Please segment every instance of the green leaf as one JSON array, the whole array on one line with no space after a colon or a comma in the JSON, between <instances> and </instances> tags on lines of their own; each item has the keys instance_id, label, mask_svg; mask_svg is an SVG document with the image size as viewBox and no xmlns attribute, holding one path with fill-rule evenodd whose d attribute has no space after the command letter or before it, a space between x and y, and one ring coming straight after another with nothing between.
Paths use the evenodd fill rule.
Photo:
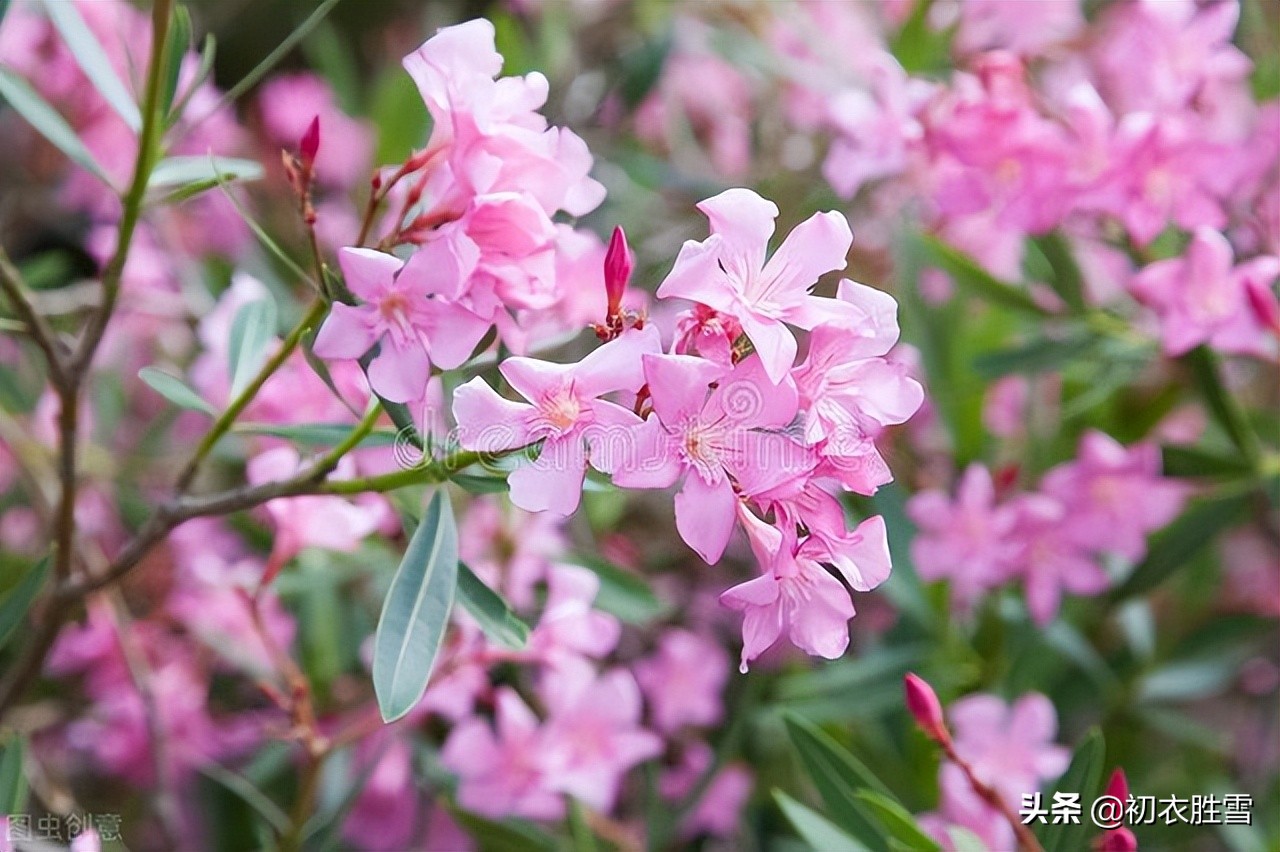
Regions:
<instances>
[{"instance_id":1,"label":"green leaf","mask_svg":"<svg viewBox=\"0 0 1280 852\"><path fill-rule=\"evenodd\" d=\"M509 487L506 477L485 476L470 474L456 474L450 478L450 482L473 494L482 495L480 494L503 493L507 491Z\"/></svg>"},{"instance_id":2,"label":"green leaf","mask_svg":"<svg viewBox=\"0 0 1280 852\"><path fill-rule=\"evenodd\" d=\"M231 382L231 396L236 398L258 373L266 359L269 347L276 339L277 313L275 302L269 297L249 302L241 306L235 315L230 332L228 363Z\"/></svg>"},{"instance_id":3,"label":"green leaf","mask_svg":"<svg viewBox=\"0 0 1280 852\"><path fill-rule=\"evenodd\" d=\"M1085 309L1083 274L1066 239L1059 232L1053 232L1045 236L1034 238L1034 242L1051 266L1054 274L1050 277L1049 284L1074 313L1082 313Z\"/></svg>"},{"instance_id":4,"label":"green leaf","mask_svg":"<svg viewBox=\"0 0 1280 852\"><path fill-rule=\"evenodd\" d=\"M0 600L0 647L2 649L22 623L32 603L44 583L48 570L49 557L44 557L27 571L20 581Z\"/></svg>"},{"instance_id":5,"label":"green leaf","mask_svg":"<svg viewBox=\"0 0 1280 852\"><path fill-rule=\"evenodd\" d=\"M870 852L870 848L846 834L823 816L787 795L780 790L774 789L773 794L776 803L798 834L816 852Z\"/></svg>"},{"instance_id":6,"label":"green leaf","mask_svg":"<svg viewBox=\"0 0 1280 852\"><path fill-rule=\"evenodd\" d=\"M618 74L620 94L627 105L633 107L642 102L653 89L661 77L662 71L673 46L674 39L671 32L666 32L659 37L648 41L642 46L624 55L620 61Z\"/></svg>"},{"instance_id":7,"label":"green leaf","mask_svg":"<svg viewBox=\"0 0 1280 852\"><path fill-rule=\"evenodd\" d=\"M903 842L908 848L922 852L940 852L941 848L929 835L920 828L912 814L896 801L880 793L870 790L861 790L855 793L855 797L870 807L876 820L885 830L889 836Z\"/></svg>"},{"instance_id":8,"label":"green leaf","mask_svg":"<svg viewBox=\"0 0 1280 852\"><path fill-rule=\"evenodd\" d=\"M201 155L167 157L158 163L150 174L148 189L179 187L169 197L176 195L194 185L202 187L199 191L236 180L256 180L262 178L264 170L260 163L251 159L218 157Z\"/></svg>"},{"instance_id":9,"label":"green leaf","mask_svg":"<svg viewBox=\"0 0 1280 852\"><path fill-rule=\"evenodd\" d=\"M233 431L245 434L278 437L309 447L324 446L335 446L350 436L354 426L346 423L277 424L254 423L238 423L233 427ZM358 447L382 447L395 445L396 433L389 430L375 430L360 441Z\"/></svg>"},{"instance_id":10,"label":"green leaf","mask_svg":"<svg viewBox=\"0 0 1280 852\"><path fill-rule=\"evenodd\" d=\"M1105 757L1105 745L1102 733L1094 727L1087 734L1075 752L1065 774L1046 789L1066 793L1078 793L1082 804L1086 810L1101 792L1103 766ZM1037 825L1038 833L1046 852L1072 852L1089 848L1091 835L1097 830L1086 817L1077 824L1068 823Z\"/></svg>"},{"instance_id":11,"label":"green leaf","mask_svg":"<svg viewBox=\"0 0 1280 852\"><path fill-rule=\"evenodd\" d=\"M19 735L12 735L0 749L0 815L18 814L26 811L28 790L24 766L24 761L27 744L25 738Z\"/></svg>"},{"instance_id":12,"label":"green leaf","mask_svg":"<svg viewBox=\"0 0 1280 852\"><path fill-rule=\"evenodd\" d=\"M384 601L375 636L372 676L379 707L384 721L391 722L407 714L424 693L448 620L458 581L458 536L450 501L442 488L432 494L422 519L414 533Z\"/></svg>"},{"instance_id":13,"label":"green leaf","mask_svg":"<svg viewBox=\"0 0 1280 852\"><path fill-rule=\"evenodd\" d=\"M584 556L574 558L576 563L593 571L600 580L600 587L593 606L612 615L629 624L644 625L664 616L669 610L668 605L657 597L646 581L641 577L615 566L600 558Z\"/></svg>"},{"instance_id":14,"label":"green leaf","mask_svg":"<svg viewBox=\"0 0 1280 852\"><path fill-rule=\"evenodd\" d=\"M1040 337L1025 344L1006 349L984 353L975 358L973 364L975 371L985 378L998 378L1012 373L1029 374L1060 371L1070 363L1089 354L1096 342L1096 338L1089 333L1077 332L1061 338Z\"/></svg>"},{"instance_id":15,"label":"green leaf","mask_svg":"<svg viewBox=\"0 0 1280 852\"><path fill-rule=\"evenodd\" d=\"M947 830L954 852L987 852L987 847L971 830L958 826L951 826Z\"/></svg>"},{"instance_id":16,"label":"green leaf","mask_svg":"<svg viewBox=\"0 0 1280 852\"><path fill-rule=\"evenodd\" d=\"M154 390L179 407L190 410L200 411L216 417L216 410L180 379L153 367L148 366L140 369L138 375L140 379Z\"/></svg>"},{"instance_id":17,"label":"green leaf","mask_svg":"<svg viewBox=\"0 0 1280 852\"><path fill-rule=\"evenodd\" d=\"M1198 502L1176 519L1165 529L1153 537L1146 557L1123 584L1112 593L1116 600L1144 593L1158 585L1193 558L1214 540L1218 533L1235 523L1248 507L1249 496L1238 494Z\"/></svg>"},{"instance_id":18,"label":"green leaf","mask_svg":"<svg viewBox=\"0 0 1280 852\"><path fill-rule=\"evenodd\" d=\"M48 16L87 78L111 107L135 133L141 131L142 121L138 105L114 69L106 52L80 14L75 3L62 0L45 0L44 5Z\"/></svg>"},{"instance_id":19,"label":"green leaf","mask_svg":"<svg viewBox=\"0 0 1280 852\"><path fill-rule=\"evenodd\" d=\"M525 820L509 818L500 822L486 819L456 808L450 808L450 813L458 823L476 843L480 852L511 852L515 850L522 852L556 852L560 847L556 839L534 824Z\"/></svg>"},{"instance_id":20,"label":"green leaf","mask_svg":"<svg viewBox=\"0 0 1280 852\"><path fill-rule=\"evenodd\" d=\"M888 790L864 765L817 727L794 714L786 713L783 717L788 734L803 765L822 799L832 820L845 831L862 842L875 848L883 847L884 833L871 822L870 807L856 796L857 791L868 788L886 794Z\"/></svg>"},{"instance_id":21,"label":"green leaf","mask_svg":"<svg viewBox=\"0 0 1280 852\"><path fill-rule=\"evenodd\" d=\"M251 89L283 59L324 19L339 0L323 0L304 21L295 28L291 33L278 43L276 47L247 74L226 92L220 101L218 107L234 102Z\"/></svg>"},{"instance_id":22,"label":"green leaf","mask_svg":"<svg viewBox=\"0 0 1280 852\"><path fill-rule=\"evenodd\" d=\"M458 597L460 602L490 638L510 649L522 649L528 640L529 627L515 615L506 601L479 578L468 566L460 563L458 577Z\"/></svg>"},{"instance_id":23,"label":"green leaf","mask_svg":"<svg viewBox=\"0 0 1280 852\"><path fill-rule=\"evenodd\" d=\"M261 818L277 832L282 834L288 831L290 824L289 816L268 796L249 779L213 761L197 764L196 770L227 790L253 809Z\"/></svg>"},{"instance_id":24,"label":"green leaf","mask_svg":"<svg viewBox=\"0 0 1280 852\"><path fill-rule=\"evenodd\" d=\"M192 23L189 11L182 5L178 5L174 8L167 38L166 51L166 65L160 103L162 116L169 116L177 93L183 62L191 46Z\"/></svg>"},{"instance_id":25,"label":"green leaf","mask_svg":"<svg viewBox=\"0 0 1280 852\"><path fill-rule=\"evenodd\" d=\"M1256 461L1259 452L1257 440L1236 397L1228 391L1222 379L1218 356L1206 346L1200 345L1182 357L1190 368L1197 385L1213 417L1251 465Z\"/></svg>"},{"instance_id":26,"label":"green leaf","mask_svg":"<svg viewBox=\"0 0 1280 852\"><path fill-rule=\"evenodd\" d=\"M1162 450L1163 472L1165 476L1194 478L1203 477L1214 477L1235 478L1247 475L1251 472L1251 466L1243 459L1236 456L1227 456L1198 447L1179 445L1163 445Z\"/></svg>"},{"instance_id":27,"label":"green leaf","mask_svg":"<svg viewBox=\"0 0 1280 852\"><path fill-rule=\"evenodd\" d=\"M112 181L75 132L55 109L40 97L22 77L7 67L0 66L0 96L38 132L76 164L87 170L104 183L113 188Z\"/></svg>"},{"instance_id":28,"label":"green leaf","mask_svg":"<svg viewBox=\"0 0 1280 852\"><path fill-rule=\"evenodd\" d=\"M1044 316L1049 313L1035 301L1027 291L1018 285L1000 280L982 267L969 256L932 235L922 235L921 241L933 263L940 267L950 275L957 285L988 301L1038 316Z\"/></svg>"},{"instance_id":29,"label":"green leaf","mask_svg":"<svg viewBox=\"0 0 1280 852\"><path fill-rule=\"evenodd\" d=\"M371 122L378 130L376 162L398 163L407 158L414 149L424 144L430 124L429 116L422 104L422 99L412 79L400 67L389 69L375 83L370 112Z\"/></svg>"}]
</instances>

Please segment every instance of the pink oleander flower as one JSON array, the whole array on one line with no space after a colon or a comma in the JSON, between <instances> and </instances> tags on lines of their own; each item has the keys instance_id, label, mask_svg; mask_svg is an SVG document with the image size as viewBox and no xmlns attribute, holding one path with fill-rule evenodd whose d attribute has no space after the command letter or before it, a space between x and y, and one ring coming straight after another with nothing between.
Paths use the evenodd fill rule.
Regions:
<instances>
[{"instance_id":1,"label":"pink oleander flower","mask_svg":"<svg viewBox=\"0 0 1280 852\"><path fill-rule=\"evenodd\" d=\"M614 805L623 775L632 767L662 753L662 740L658 735L641 727L641 695L632 675L624 669L614 669L599 675L587 661L578 661L544 672L540 694L549 711L545 732L545 743L551 775L557 789L601 811L609 811Z\"/></svg>"},{"instance_id":2,"label":"pink oleander flower","mask_svg":"<svg viewBox=\"0 0 1280 852\"><path fill-rule=\"evenodd\" d=\"M495 496L483 496L469 502L459 525L459 554L462 561L495 589L499 589L512 604L521 609L532 607L535 602L535 586L545 579L555 560L567 551L567 541L561 528L563 520L547 513L529 513L506 504Z\"/></svg>"},{"instance_id":3,"label":"pink oleander flower","mask_svg":"<svg viewBox=\"0 0 1280 852\"><path fill-rule=\"evenodd\" d=\"M1040 789L1043 782L1056 778L1066 769L1070 759L1069 750L1053 743L1057 730L1056 713L1052 702L1042 694L1029 693L1009 704L997 696L985 694L970 695L953 703L948 712L956 754L968 764L977 778L995 789L1009 806L1015 809L1020 805L1022 794ZM950 780L944 776L944 797L952 786L969 786L967 779Z\"/></svg>"},{"instance_id":4,"label":"pink oleander flower","mask_svg":"<svg viewBox=\"0 0 1280 852\"><path fill-rule=\"evenodd\" d=\"M1040 494L1021 495L1011 505L1017 515L1017 521L1011 534L1020 549L1016 558L1017 572L1022 578L1029 611L1034 621L1041 626L1047 625L1057 615L1063 591L1086 596L1097 595L1109 587L1110 580L1107 574L1072 533L1067 506L1057 499Z\"/></svg>"},{"instance_id":5,"label":"pink oleander flower","mask_svg":"<svg viewBox=\"0 0 1280 852\"><path fill-rule=\"evenodd\" d=\"M374 735L358 746L359 791L342 826L343 837L357 848L371 852L395 852L409 848L413 840L418 816L419 797L414 777L413 748L408 739Z\"/></svg>"},{"instance_id":6,"label":"pink oleander flower","mask_svg":"<svg viewBox=\"0 0 1280 852\"><path fill-rule=\"evenodd\" d=\"M847 320L856 316L852 307L843 301L812 296L809 292L822 274L844 268L853 236L843 215L835 212L819 213L797 226L768 260L765 253L779 212L775 205L749 189L734 188L697 204L699 209L709 218L712 234L706 241L684 243L674 266L657 291L658 298L678 297L702 304L737 319L759 355L770 381L777 385L793 365L797 349L796 339L784 322L807 330L825 322Z\"/></svg>"},{"instance_id":7,"label":"pink oleander flower","mask_svg":"<svg viewBox=\"0 0 1280 852\"><path fill-rule=\"evenodd\" d=\"M600 589L600 577L590 569L561 563L550 568L547 575L547 599L538 622L530 634L525 651L514 655L554 667L575 664L585 657L602 659L615 649L621 632L621 625L616 617L593 607Z\"/></svg>"},{"instance_id":8,"label":"pink oleander flower","mask_svg":"<svg viewBox=\"0 0 1280 852\"><path fill-rule=\"evenodd\" d=\"M954 499L937 490L923 491L912 497L907 505L907 514L919 529L911 547L913 561L921 577L927 580L950 580L954 606L961 611L969 611L984 592L1001 584L1009 578L1018 548L1010 537L1017 515L1010 507L998 505L990 472L982 465L974 464L964 471Z\"/></svg>"},{"instance_id":9,"label":"pink oleander flower","mask_svg":"<svg viewBox=\"0 0 1280 852\"><path fill-rule=\"evenodd\" d=\"M1161 476L1160 450L1155 444L1141 443L1126 447L1101 431L1089 431L1080 440L1077 458L1048 472L1042 482L1042 491L1063 501L1067 512L1064 527L1081 545L1095 552L1112 553L1132 562L1140 560L1146 553L1146 536L1170 523L1179 513L1188 495L1186 484Z\"/></svg>"},{"instance_id":10,"label":"pink oleander flower","mask_svg":"<svg viewBox=\"0 0 1280 852\"><path fill-rule=\"evenodd\" d=\"M637 391L643 383L642 356L662 351L656 328L633 329L599 347L576 364L557 364L524 357L509 358L500 365L502 376L529 402L521 403L504 399L478 377L456 389L453 406L460 443L465 449L488 453L504 452L542 442L538 459L513 471L509 478L512 502L523 509L569 515L578 507L587 463L607 472L617 454L625 450L625 431L640 422L632 411L601 398L604 394Z\"/></svg>"},{"instance_id":11,"label":"pink oleander flower","mask_svg":"<svg viewBox=\"0 0 1280 852\"><path fill-rule=\"evenodd\" d=\"M461 722L453 729L445 743L441 755L441 763L459 776L457 800L464 809L493 818L515 816L541 820L560 819L564 812L564 802L554 786L556 780L546 734L535 715L511 688L503 687L496 690L494 728L481 718L472 717Z\"/></svg>"},{"instance_id":12,"label":"pink oleander flower","mask_svg":"<svg viewBox=\"0 0 1280 852\"><path fill-rule=\"evenodd\" d=\"M708 564L714 564L723 553L733 530L739 491L747 496L764 492L797 473L796 466L808 464L807 456L795 441L780 432L796 415L797 397L789 378L773 388L758 357L750 357L731 370L712 362L691 356L646 354L643 366L653 408L652 414L629 433L627 444L611 469L614 484L626 488L667 488L683 477L683 484L675 499L676 526L681 536Z\"/></svg>"},{"instance_id":13,"label":"pink oleander flower","mask_svg":"<svg viewBox=\"0 0 1280 852\"><path fill-rule=\"evenodd\" d=\"M702 635L680 628L672 628L664 632L655 653L633 665L634 673L651 708L651 717L656 728L665 733L673 733L685 725L710 726L719 722L723 715L723 690L729 674L729 659L720 644Z\"/></svg>"},{"instance_id":14,"label":"pink oleander flower","mask_svg":"<svg viewBox=\"0 0 1280 852\"><path fill-rule=\"evenodd\" d=\"M733 763L720 770L714 777L680 827L680 837L692 839L704 834L714 837L731 838L736 834L743 809L754 786L754 777L750 769L742 763ZM678 764L660 774L657 788L663 797L676 803L688 796L709 768L714 757L711 747L704 741L694 740L683 744Z\"/></svg>"},{"instance_id":15,"label":"pink oleander flower","mask_svg":"<svg viewBox=\"0 0 1280 852\"><path fill-rule=\"evenodd\" d=\"M675 324L674 354L696 354L713 362L729 367L734 364L734 344L743 333L741 325L732 317L701 304L695 304L691 311L682 312L678 317Z\"/></svg>"},{"instance_id":16,"label":"pink oleander flower","mask_svg":"<svg viewBox=\"0 0 1280 852\"><path fill-rule=\"evenodd\" d=\"M971 53L995 49L1006 49L1022 55L1033 55L1075 36L1086 24L1079 4L1070 0L1063 2L1029 2L1022 0L963 0L960 7L960 23L954 43L955 49L963 53Z\"/></svg>"},{"instance_id":17,"label":"pink oleander flower","mask_svg":"<svg viewBox=\"0 0 1280 852\"><path fill-rule=\"evenodd\" d=\"M425 398L432 362L443 369L454 369L466 360L490 328L490 323L451 299L475 263L475 247L462 239L451 242L437 240L419 249L406 264L391 255L367 249L345 248L338 257L348 288L364 302L358 307L335 302L317 335L313 351L323 359L357 359L377 343L381 350L367 367L371 388L388 400L403 403Z\"/></svg>"},{"instance_id":18,"label":"pink oleander flower","mask_svg":"<svg viewBox=\"0 0 1280 852\"><path fill-rule=\"evenodd\" d=\"M1275 349L1257 312L1250 304L1250 287L1269 287L1280 274L1280 258L1266 255L1233 266L1232 246L1222 234L1209 228L1199 228L1195 233L1184 254L1180 257L1157 261L1140 270L1130 281L1130 290L1142 301L1153 308L1159 316L1164 351L1171 356L1180 355L1202 343L1224 353L1266 356Z\"/></svg>"},{"instance_id":19,"label":"pink oleander flower","mask_svg":"<svg viewBox=\"0 0 1280 852\"><path fill-rule=\"evenodd\" d=\"M828 542L815 535L798 542L794 532L782 531L741 509L741 519L755 557L766 573L723 592L719 599L726 608L744 613L742 650L740 670L745 673L750 662L774 644L785 628L792 643L809 654L834 659L844 653L849 641L847 622L856 614L845 586L824 567L833 564L853 589L866 592L887 578L891 567L883 519L877 516L864 521L847 541L845 553L835 553Z\"/></svg>"},{"instance_id":20,"label":"pink oleander flower","mask_svg":"<svg viewBox=\"0 0 1280 852\"><path fill-rule=\"evenodd\" d=\"M872 439L883 427L903 423L914 414L923 401L923 390L919 383L907 376L905 367L882 358L897 340L896 301L888 294L845 279L839 284L838 299L855 307L859 316L849 322L825 324L812 330L807 359L792 371L803 411L805 441L811 444L834 437L846 442L851 434Z\"/></svg>"}]
</instances>

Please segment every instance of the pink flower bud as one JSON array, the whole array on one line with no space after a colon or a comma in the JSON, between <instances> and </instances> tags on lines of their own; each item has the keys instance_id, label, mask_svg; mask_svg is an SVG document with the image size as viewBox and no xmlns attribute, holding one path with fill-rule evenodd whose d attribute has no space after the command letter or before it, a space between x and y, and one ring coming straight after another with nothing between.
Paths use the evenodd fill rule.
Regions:
<instances>
[{"instance_id":1,"label":"pink flower bud","mask_svg":"<svg viewBox=\"0 0 1280 852\"><path fill-rule=\"evenodd\" d=\"M310 167L314 162L317 155L320 143L320 120L318 114L313 119L300 141L299 149L301 161L305 166Z\"/></svg>"},{"instance_id":2,"label":"pink flower bud","mask_svg":"<svg viewBox=\"0 0 1280 852\"><path fill-rule=\"evenodd\" d=\"M1110 778L1105 791L1105 795L1119 799L1121 801L1126 801L1129 797L1129 789L1126 776L1123 769L1118 767L1114 771Z\"/></svg>"},{"instance_id":3,"label":"pink flower bud","mask_svg":"<svg viewBox=\"0 0 1280 852\"><path fill-rule=\"evenodd\" d=\"M945 722L941 705L932 687L925 681L913 673L907 673L904 678L904 683L907 708L923 731L932 739L941 744L950 742L950 735Z\"/></svg>"},{"instance_id":4,"label":"pink flower bud","mask_svg":"<svg viewBox=\"0 0 1280 852\"><path fill-rule=\"evenodd\" d=\"M1097 843L1096 848L1099 852L1137 852L1138 846L1136 837L1131 830L1126 827L1107 831Z\"/></svg>"},{"instance_id":5,"label":"pink flower bud","mask_svg":"<svg viewBox=\"0 0 1280 852\"><path fill-rule=\"evenodd\" d=\"M624 231L620 226L614 228L604 263L605 284L608 301L608 313L610 317L618 315L621 309L621 301L633 270L633 263Z\"/></svg>"},{"instance_id":6,"label":"pink flower bud","mask_svg":"<svg viewBox=\"0 0 1280 852\"><path fill-rule=\"evenodd\" d=\"M1280 335L1280 305L1274 292L1265 279L1258 277L1249 277L1246 281L1245 292L1249 306L1259 323L1273 333Z\"/></svg>"}]
</instances>

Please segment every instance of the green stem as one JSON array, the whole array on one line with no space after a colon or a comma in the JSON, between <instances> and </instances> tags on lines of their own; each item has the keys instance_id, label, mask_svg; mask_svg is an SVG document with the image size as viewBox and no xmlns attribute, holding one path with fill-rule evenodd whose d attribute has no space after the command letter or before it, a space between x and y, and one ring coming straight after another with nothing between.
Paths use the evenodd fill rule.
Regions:
<instances>
[{"instance_id":1,"label":"green stem","mask_svg":"<svg viewBox=\"0 0 1280 852\"><path fill-rule=\"evenodd\" d=\"M201 464L217 443L231 428L239 416L253 400L266 382L297 348L303 336L323 315L327 306L323 300L318 299L313 302L297 325L287 335L278 350L263 365L256 375L215 421L200 443L177 480L177 491L181 493L189 488Z\"/></svg>"},{"instance_id":2,"label":"green stem","mask_svg":"<svg viewBox=\"0 0 1280 852\"><path fill-rule=\"evenodd\" d=\"M437 460L411 468L360 479L326 481L317 489L320 493L337 494L358 494L368 492L387 492L411 485L440 483L449 479L451 475L473 464L518 450L509 451L498 454L461 450Z\"/></svg>"},{"instance_id":3,"label":"green stem","mask_svg":"<svg viewBox=\"0 0 1280 852\"><path fill-rule=\"evenodd\" d=\"M1226 387L1221 374L1221 363L1217 355L1206 346L1202 345L1188 353L1184 360L1190 367L1200 391L1209 410L1255 472L1260 471L1262 454L1258 439L1237 399Z\"/></svg>"}]
</instances>

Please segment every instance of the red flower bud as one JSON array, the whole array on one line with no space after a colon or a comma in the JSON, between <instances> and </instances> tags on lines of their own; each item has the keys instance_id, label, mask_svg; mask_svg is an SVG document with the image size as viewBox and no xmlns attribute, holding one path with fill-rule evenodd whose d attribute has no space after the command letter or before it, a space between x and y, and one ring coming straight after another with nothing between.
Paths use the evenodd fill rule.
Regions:
<instances>
[{"instance_id":1,"label":"red flower bud","mask_svg":"<svg viewBox=\"0 0 1280 852\"><path fill-rule=\"evenodd\" d=\"M1274 292L1264 279L1251 276L1246 281L1245 291L1249 307L1259 323L1273 333L1280 336L1280 305Z\"/></svg>"},{"instance_id":2,"label":"red flower bud","mask_svg":"<svg viewBox=\"0 0 1280 852\"><path fill-rule=\"evenodd\" d=\"M913 673L907 673L904 678L904 683L907 708L923 731L932 739L941 744L950 743L950 735L945 722L941 705L932 687L925 681Z\"/></svg>"},{"instance_id":3,"label":"red flower bud","mask_svg":"<svg viewBox=\"0 0 1280 852\"><path fill-rule=\"evenodd\" d=\"M1123 769L1119 767L1115 769L1110 778L1105 791L1105 795L1116 798L1123 802L1129 798L1129 789L1126 776Z\"/></svg>"},{"instance_id":4,"label":"red flower bud","mask_svg":"<svg viewBox=\"0 0 1280 852\"><path fill-rule=\"evenodd\" d=\"M299 147L301 160L305 167L310 167L314 162L317 155L320 143L320 120L318 114L313 119L301 139Z\"/></svg>"},{"instance_id":5,"label":"red flower bud","mask_svg":"<svg viewBox=\"0 0 1280 852\"><path fill-rule=\"evenodd\" d=\"M1131 830L1126 827L1107 831L1096 844L1097 852L1137 852L1138 846L1136 837Z\"/></svg>"},{"instance_id":6,"label":"red flower bud","mask_svg":"<svg viewBox=\"0 0 1280 852\"><path fill-rule=\"evenodd\" d=\"M624 231L620 226L614 228L604 263L604 271L605 285L608 302L608 317L614 317L620 313L622 298L633 270L633 263Z\"/></svg>"}]
</instances>

